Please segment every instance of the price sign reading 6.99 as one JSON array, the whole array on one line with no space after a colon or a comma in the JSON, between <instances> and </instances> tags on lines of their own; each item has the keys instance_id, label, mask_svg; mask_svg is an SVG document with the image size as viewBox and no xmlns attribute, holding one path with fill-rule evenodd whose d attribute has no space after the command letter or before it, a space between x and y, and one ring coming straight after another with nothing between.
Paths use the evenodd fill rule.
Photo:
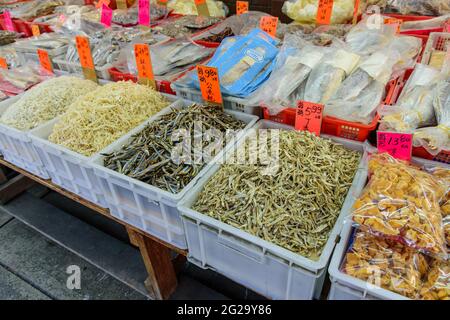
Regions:
<instances>
[{"instance_id":1,"label":"price sign reading 6.99","mask_svg":"<svg viewBox=\"0 0 450 320\"><path fill-rule=\"evenodd\" d=\"M217 105L222 105L222 97L220 89L219 78L218 72L217 68L199 65L197 68L198 75L202 96L205 101Z\"/></svg>"},{"instance_id":2,"label":"price sign reading 6.99","mask_svg":"<svg viewBox=\"0 0 450 320\"><path fill-rule=\"evenodd\" d=\"M308 131L317 135L320 136L323 113L324 106L321 104L313 103L305 101L298 101L297 105L295 123L295 130L302 131Z\"/></svg>"},{"instance_id":3,"label":"price sign reading 6.99","mask_svg":"<svg viewBox=\"0 0 450 320\"><path fill-rule=\"evenodd\" d=\"M388 153L395 158L401 160L411 160L412 148L412 144L413 138L412 134L403 133L387 132L377 131L377 138L378 150L380 153L384 152Z\"/></svg>"}]
</instances>

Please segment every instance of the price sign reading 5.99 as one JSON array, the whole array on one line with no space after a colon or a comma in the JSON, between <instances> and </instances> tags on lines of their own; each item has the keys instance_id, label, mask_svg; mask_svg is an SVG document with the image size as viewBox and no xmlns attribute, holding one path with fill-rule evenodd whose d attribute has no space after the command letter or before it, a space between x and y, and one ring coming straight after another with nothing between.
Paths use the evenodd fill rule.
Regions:
<instances>
[{"instance_id":1,"label":"price sign reading 5.99","mask_svg":"<svg viewBox=\"0 0 450 320\"><path fill-rule=\"evenodd\" d=\"M377 131L377 137L378 151L381 153L386 152L395 158L401 160L411 160L412 148L412 144L413 138L412 134Z\"/></svg>"},{"instance_id":2,"label":"price sign reading 5.99","mask_svg":"<svg viewBox=\"0 0 450 320\"><path fill-rule=\"evenodd\" d=\"M297 105L295 123L295 130L302 131L308 131L317 135L320 136L323 113L324 106L321 104L313 103L305 101L298 101Z\"/></svg>"},{"instance_id":3,"label":"price sign reading 5.99","mask_svg":"<svg viewBox=\"0 0 450 320\"><path fill-rule=\"evenodd\" d=\"M222 105L222 97L220 89L219 76L217 68L199 65L197 68L198 76L200 84L201 91L203 99L207 102L218 105Z\"/></svg>"}]
</instances>

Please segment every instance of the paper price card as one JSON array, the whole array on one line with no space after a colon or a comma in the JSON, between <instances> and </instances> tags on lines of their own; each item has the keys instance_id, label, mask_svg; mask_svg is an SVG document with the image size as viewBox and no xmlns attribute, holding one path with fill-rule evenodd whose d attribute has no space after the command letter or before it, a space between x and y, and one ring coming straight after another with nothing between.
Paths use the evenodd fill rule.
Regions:
<instances>
[{"instance_id":1,"label":"paper price card","mask_svg":"<svg viewBox=\"0 0 450 320\"><path fill-rule=\"evenodd\" d=\"M236 1L236 14L238 15L246 13L249 9L249 5L248 1Z\"/></svg>"},{"instance_id":2,"label":"paper price card","mask_svg":"<svg viewBox=\"0 0 450 320\"><path fill-rule=\"evenodd\" d=\"M8 67L6 59L2 57L0 57L0 68L7 69L8 69Z\"/></svg>"},{"instance_id":3,"label":"paper price card","mask_svg":"<svg viewBox=\"0 0 450 320\"><path fill-rule=\"evenodd\" d=\"M107 6L103 5L102 7L101 14L101 23L107 27L111 27L112 20L113 16L113 10L111 9Z\"/></svg>"},{"instance_id":4,"label":"paper price card","mask_svg":"<svg viewBox=\"0 0 450 320\"><path fill-rule=\"evenodd\" d=\"M222 102L222 97L220 89L219 77L217 68L200 65L197 68L198 76L200 84L200 87L203 99L207 102L217 105L222 105L223 101Z\"/></svg>"},{"instance_id":5,"label":"paper price card","mask_svg":"<svg viewBox=\"0 0 450 320\"><path fill-rule=\"evenodd\" d=\"M396 27L396 32L399 33L400 33L402 22L403 24L403 21L399 19L395 18L385 18L384 20L384 24L387 24L392 25Z\"/></svg>"},{"instance_id":6,"label":"paper price card","mask_svg":"<svg viewBox=\"0 0 450 320\"><path fill-rule=\"evenodd\" d=\"M148 26L150 25L150 0L139 0L139 13L138 17L139 21L139 25Z\"/></svg>"},{"instance_id":7,"label":"paper price card","mask_svg":"<svg viewBox=\"0 0 450 320\"><path fill-rule=\"evenodd\" d=\"M324 105L305 101L298 101L297 104L295 123L295 130L302 131L308 131L317 135L318 136L320 135L322 122Z\"/></svg>"},{"instance_id":8,"label":"paper price card","mask_svg":"<svg viewBox=\"0 0 450 320\"><path fill-rule=\"evenodd\" d=\"M353 17L353 22L352 20L353 25L357 24L359 14L360 4L360 0L355 0L354 10Z\"/></svg>"},{"instance_id":9,"label":"paper price card","mask_svg":"<svg viewBox=\"0 0 450 320\"><path fill-rule=\"evenodd\" d=\"M148 85L156 89L156 85L152 68L151 57L149 48L147 44L135 44L134 48L135 52L136 63L138 71L138 80L140 84Z\"/></svg>"},{"instance_id":10,"label":"paper price card","mask_svg":"<svg viewBox=\"0 0 450 320\"><path fill-rule=\"evenodd\" d=\"M47 51L42 49L38 49L37 51L41 67L46 71L52 74L54 73L53 71L53 67Z\"/></svg>"},{"instance_id":11,"label":"paper price card","mask_svg":"<svg viewBox=\"0 0 450 320\"><path fill-rule=\"evenodd\" d=\"M98 9L102 8L103 5L109 6L110 4L110 0L99 0L95 5L96 8Z\"/></svg>"},{"instance_id":12,"label":"paper price card","mask_svg":"<svg viewBox=\"0 0 450 320\"><path fill-rule=\"evenodd\" d=\"M3 13L4 21L6 30L14 32L15 30L15 26L14 28L13 22L11 18L10 13L8 10L5 10Z\"/></svg>"},{"instance_id":13,"label":"paper price card","mask_svg":"<svg viewBox=\"0 0 450 320\"><path fill-rule=\"evenodd\" d=\"M331 19L334 1L332 0L319 0L318 7L317 15L316 18L316 22L317 24L328 25L331 23Z\"/></svg>"},{"instance_id":14,"label":"paper price card","mask_svg":"<svg viewBox=\"0 0 450 320\"><path fill-rule=\"evenodd\" d=\"M89 38L82 36L76 36L76 45L81 65L86 79L92 80L98 82L97 76L96 75L95 68L91 52Z\"/></svg>"},{"instance_id":15,"label":"paper price card","mask_svg":"<svg viewBox=\"0 0 450 320\"><path fill-rule=\"evenodd\" d=\"M116 0L116 5L118 10L119 9L126 10L127 8L127 1L125 0Z\"/></svg>"},{"instance_id":16,"label":"paper price card","mask_svg":"<svg viewBox=\"0 0 450 320\"><path fill-rule=\"evenodd\" d=\"M206 16L210 16L210 15L206 0L194 0L195 4L197 9L198 15Z\"/></svg>"},{"instance_id":17,"label":"paper price card","mask_svg":"<svg viewBox=\"0 0 450 320\"><path fill-rule=\"evenodd\" d=\"M412 148L412 144L413 138L412 134L401 133L387 132L377 131L377 136L378 150L380 153L385 152L389 153L392 156L400 160L411 160Z\"/></svg>"},{"instance_id":18,"label":"paper price card","mask_svg":"<svg viewBox=\"0 0 450 320\"><path fill-rule=\"evenodd\" d=\"M273 37L277 36L276 35L277 26L278 22L278 17L267 16L263 16L260 21L260 29L267 33Z\"/></svg>"},{"instance_id":19,"label":"paper price card","mask_svg":"<svg viewBox=\"0 0 450 320\"><path fill-rule=\"evenodd\" d=\"M39 25L32 25L31 27L32 33L32 35L36 37L40 35L41 34L40 30Z\"/></svg>"}]
</instances>

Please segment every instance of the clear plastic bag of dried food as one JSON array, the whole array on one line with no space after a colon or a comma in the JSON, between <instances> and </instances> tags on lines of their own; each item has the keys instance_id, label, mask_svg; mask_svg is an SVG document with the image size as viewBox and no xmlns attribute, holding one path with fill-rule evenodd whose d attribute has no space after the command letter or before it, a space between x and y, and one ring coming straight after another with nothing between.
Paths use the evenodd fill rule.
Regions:
<instances>
[{"instance_id":1,"label":"clear plastic bag of dried food","mask_svg":"<svg viewBox=\"0 0 450 320\"><path fill-rule=\"evenodd\" d=\"M427 300L450 300L450 261L433 260L428 271L419 294L418 299Z\"/></svg>"},{"instance_id":2,"label":"clear plastic bag of dried food","mask_svg":"<svg viewBox=\"0 0 450 320\"><path fill-rule=\"evenodd\" d=\"M395 241L384 239L362 231L355 231L352 243L346 254L341 267L342 271L349 275L364 281L373 286L389 290L393 292L413 299L417 297L421 289L421 279L426 275L429 268L427 258L423 255L415 250Z\"/></svg>"},{"instance_id":3,"label":"clear plastic bag of dried food","mask_svg":"<svg viewBox=\"0 0 450 320\"><path fill-rule=\"evenodd\" d=\"M7 93L16 95L21 93L25 91L31 87L45 80L54 76L45 71L41 69L41 67L34 63L28 63L26 65L12 69L0 69L0 90Z\"/></svg>"},{"instance_id":4,"label":"clear plastic bag of dried food","mask_svg":"<svg viewBox=\"0 0 450 320\"><path fill-rule=\"evenodd\" d=\"M450 174L450 170L442 171L440 177L407 163L395 159L386 153L372 155L369 162L369 172L370 180L360 196L354 203L352 216L353 220L360 228L373 234L397 241L417 250L439 258L447 259L447 253L443 219L440 206L448 193L449 186L446 182Z\"/></svg>"},{"instance_id":5,"label":"clear plastic bag of dried food","mask_svg":"<svg viewBox=\"0 0 450 320\"><path fill-rule=\"evenodd\" d=\"M376 4L382 8L383 12L388 13L399 13L405 15L411 15L434 16L439 16L450 13L450 2L446 0L368 0L368 4Z\"/></svg>"},{"instance_id":6,"label":"clear plastic bag of dried food","mask_svg":"<svg viewBox=\"0 0 450 320\"><path fill-rule=\"evenodd\" d=\"M282 12L292 19L297 22L304 23L316 23L316 19L317 15L319 0L289 0L284 2L282 9ZM337 24L349 22L352 20L354 10L355 0L334 0L331 18L331 24Z\"/></svg>"}]
</instances>

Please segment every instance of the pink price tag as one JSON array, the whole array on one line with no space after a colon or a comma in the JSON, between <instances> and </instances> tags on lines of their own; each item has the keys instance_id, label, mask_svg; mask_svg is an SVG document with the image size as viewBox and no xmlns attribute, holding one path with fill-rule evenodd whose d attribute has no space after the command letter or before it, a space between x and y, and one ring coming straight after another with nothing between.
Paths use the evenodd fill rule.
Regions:
<instances>
[{"instance_id":1,"label":"pink price tag","mask_svg":"<svg viewBox=\"0 0 450 320\"><path fill-rule=\"evenodd\" d=\"M444 23L443 28L443 32L450 33L450 20L448 20Z\"/></svg>"},{"instance_id":2,"label":"pink price tag","mask_svg":"<svg viewBox=\"0 0 450 320\"><path fill-rule=\"evenodd\" d=\"M139 0L139 17L138 15L139 21L139 25L149 26L150 24L150 1L148 0Z\"/></svg>"},{"instance_id":3,"label":"pink price tag","mask_svg":"<svg viewBox=\"0 0 450 320\"><path fill-rule=\"evenodd\" d=\"M4 21L6 30L14 32L16 31L13 24L10 13L8 10L5 10L3 14L4 18Z\"/></svg>"},{"instance_id":4,"label":"pink price tag","mask_svg":"<svg viewBox=\"0 0 450 320\"><path fill-rule=\"evenodd\" d=\"M412 154L412 144L413 138L412 134L401 133L387 132L377 131L378 150L380 153L387 152L396 159L410 161Z\"/></svg>"},{"instance_id":5,"label":"pink price tag","mask_svg":"<svg viewBox=\"0 0 450 320\"><path fill-rule=\"evenodd\" d=\"M103 4L101 12L101 23L107 27L111 27L112 20L113 16L113 10L109 8L109 7Z\"/></svg>"}]
</instances>

